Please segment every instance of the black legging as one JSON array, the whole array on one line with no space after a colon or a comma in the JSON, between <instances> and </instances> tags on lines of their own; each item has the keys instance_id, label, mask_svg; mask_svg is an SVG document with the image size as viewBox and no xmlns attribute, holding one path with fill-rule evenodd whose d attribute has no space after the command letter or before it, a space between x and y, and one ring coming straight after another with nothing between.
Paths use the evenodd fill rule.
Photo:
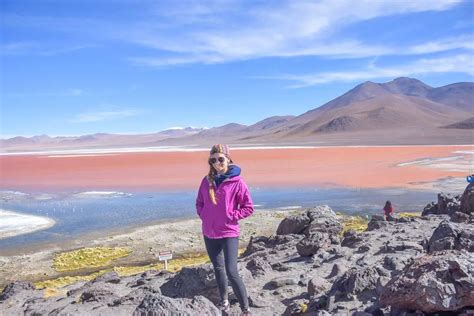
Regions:
<instances>
[{"instance_id":1,"label":"black legging","mask_svg":"<svg viewBox=\"0 0 474 316\"><path fill-rule=\"evenodd\" d=\"M214 268L216 279L221 297L222 300L227 299L228 292L227 291L227 287L228 283L227 278L230 280L233 290L241 306L242 310L247 310L249 307L247 292L242 280L238 273L237 265L238 247L238 238L234 237L217 239L211 239L204 236L206 249ZM226 274L224 271L224 265L225 266Z\"/></svg>"}]
</instances>

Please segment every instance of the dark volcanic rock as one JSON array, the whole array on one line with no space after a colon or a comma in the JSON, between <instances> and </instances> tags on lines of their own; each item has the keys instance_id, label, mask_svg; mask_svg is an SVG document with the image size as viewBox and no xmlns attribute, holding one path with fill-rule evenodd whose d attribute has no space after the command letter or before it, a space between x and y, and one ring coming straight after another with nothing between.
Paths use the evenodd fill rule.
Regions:
<instances>
[{"instance_id":1,"label":"dark volcanic rock","mask_svg":"<svg viewBox=\"0 0 474 316\"><path fill-rule=\"evenodd\" d=\"M364 238L354 230L350 230L346 232L345 232L343 236L343 239L340 246L352 248L357 248L363 244Z\"/></svg>"},{"instance_id":2,"label":"dark volcanic rock","mask_svg":"<svg viewBox=\"0 0 474 316\"><path fill-rule=\"evenodd\" d=\"M195 267L185 267L178 273L176 275L161 286L161 292L165 295L170 297L191 298L198 295L202 295L214 302L218 302L220 298L218 291L213 268L211 264L207 264Z\"/></svg>"},{"instance_id":3,"label":"dark volcanic rock","mask_svg":"<svg viewBox=\"0 0 474 316\"><path fill-rule=\"evenodd\" d=\"M328 278L332 278L340 275L346 272L347 268L340 265L341 264L335 263L332 268L330 274L326 277Z\"/></svg>"},{"instance_id":4,"label":"dark volcanic rock","mask_svg":"<svg viewBox=\"0 0 474 316\"><path fill-rule=\"evenodd\" d=\"M197 296L191 299L182 298L180 299L172 299L168 297L160 295L147 295L136 309L133 314L142 315L217 315L221 315L221 313L214 304L204 297L202 296Z\"/></svg>"},{"instance_id":5,"label":"dark volcanic rock","mask_svg":"<svg viewBox=\"0 0 474 316\"><path fill-rule=\"evenodd\" d=\"M5 287L0 296L0 301L4 301L9 298L23 291L28 290L34 290L35 288L33 284L29 282L17 281L12 283L11 283Z\"/></svg>"},{"instance_id":6,"label":"dark volcanic rock","mask_svg":"<svg viewBox=\"0 0 474 316\"><path fill-rule=\"evenodd\" d=\"M336 215L329 206L325 205L326 206L319 206L311 208L305 210L305 213L285 218L280 224L277 230L277 235L294 234L304 234L308 236L314 233L326 233L330 235L337 235L342 232L343 226Z\"/></svg>"},{"instance_id":7,"label":"dark volcanic rock","mask_svg":"<svg viewBox=\"0 0 474 316\"><path fill-rule=\"evenodd\" d=\"M460 203L460 211L467 214L473 214L474 212L474 184L470 183L466 188L463 194L462 195Z\"/></svg>"},{"instance_id":8,"label":"dark volcanic rock","mask_svg":"<svg viewBox=\"0 0 474 316\"><path fill-rule=\"evenodd\" d=\"M116 284L121 282L121 279L117 272L113 271L114 272L109 272L99 276L93 280L91 281L94 283L99 282L103 282Z\"/></svg>"},{"instance_id":9,"label":"dark volcanic rock","mask_svg":"<svg viewBox=\"0 0 474 316\"><path fill-rule=\"evenodd\" d=\"M364 292L371 291L376 289L377 283L379 276L377 269L373 267L369 267L364 269L351 268L334 283L331 289L331 294L339 294L339 296L346 297L350 294L355 295L360 294Z\"/></svg>"},{"instance_id":10,"label":"dark volcanic rock","mask_svg":"<svg viewBox=\"0 0 474 316\"><path fill-rule=\"evenodd\" d=\"M160 295L161 291L158 289L152 288L154 287L143 286L132 291L127 295L115 300L111 303L107 304L110 306L127 305L134 305L136 306L140 304L147 295L156 295L156 294Z\"/></svg>"},{"instance_id":11,"label":"dark volcanic rock","mask_svg":"<svg viewBox=\"0 0 474 316\"><path fill-rule=\"evenodd\" d=\"M287 277L280 277L272 280L267 284L268 287L273 288L277 288L289 285L294 285L298 284L298 280L297 278Z\"/></svg>"},{"instance_id":12,"label":"dark volcanic rock","mask_svg":"<svg viewBox=\"0 0 474 316\"><path fill-rule=\"evenodd\" d=\"M111 302L118 299L118 297L114 292L109 290L105 288L93 288L85 291L81 294L80 299L81 302L94 302L92 301L99 302L109 303Z\"/></svg>"},{"instance_id":13,"label":"dark volcanic rock","mask_svg":"<svg viewBox=\"0 0 474 316\"><path fill-rule=\"evenodd\" d=\"M418 243L406 241L387 241L380 249L381 254L382 253L391 253L400 252L408 250L412 250L416 252L423 252L424 249L423 246Z\"/></svg>"},{"instance_id":14,"label":"dark volcanic rock","mask_svg":"<svg viewBox=\"0 0 474 316\"><path fill-rule=\"evenodd\" d=\"M470 217L468 214L461 212L454 212L451 216L451 221L458 223L466 223L470 221Z\"/></svg>"},{"instance_id":15,"label":"dark volcanic rock","mask_svg":"<svg viewBox=\"0 0 474 316\"><path fill-rule=\"evenodd\" d=\"M458 224L447 221L442 221L439 225L435 230L428 243L428 252L456 249L457 250L465 249L469 252L474 252L474 227L470 226L466 226L460 227Z\"/></svg>"},{"instance_id":16,"label":"dark volcanic rock","mask_svg":"<svg viewBox=\"0 0 474 316\"><path fill-rule=\"evenodd\" d=\"M310 219L310 224L306 228L303 233L308 236L314 233L326 233L329 235L338 235L342 232L343 228L342 224L338 218L335 212L333 212L329 206L318 206L307 210L307 215Z\"/></svg>"},{"instance_id":17,"label":"dark volcanic rock","mask_svg":"<svg viewBox=\"0 0 474 316\"><path fill-rule=\"evenodd\" d=\"M257 252L261 252L270 249L274 251L280 251L290 249L294 249L297 243L305 237L304 235L292 234L288 234L286 235L273 235L269 237L260 236L256 237L252 237L244 253L243 252L243 257L248 257Z\"/></svg>"},{"instance_id":18,"label":"dark volcanic rock","mask_svg":"<svg viewBox=\"0 0 474 316\"><path fill-rule=\"evenodd\" d=\"M309 224L310 222L310 218L305 214L300 214L302 215L289 216L282 220L279 225L277 231L277 235L296 234L301 234Z\"/></svg>"},{"instance_id":19,"label":"dark volcanic rock","mask_svg":"<svg viewBox=\"0 0 474 316\"><path fill-rule=\"evenodd\" d=\"M404 256L397 254L399 255L389 255L385 256L383 265L386 269L391 270L396 270L401 271L406 266L411 263L412 263L412 259L411 256Z\"/></svg>"},{"instance_id":20,"label":"dark volcanic rock","mask_svg":"<svg viewBox=\"0 0 474 316\"><path fill-rule=\"evenodd\" d=\"M244 250L243 257L248 256L256 252L262 251L266 249L266 242L268 241L268 237L262 236L251 236L248 244L245 251Z\"/></svg>"},{"instance_id":21,"label":"dark volcanic rock","mask_svg":"<svg viewBox=\"0 0 474 316\"><path fill-rule=\"evenodd\" d=\"M267 259L259 256L256 256L247 262L246 268L250 271L253 277L258 277L264 275L269 272L273 270Z\"/></svg>"},{"instance_id":22,"label":"dark volcanic rock","mask_svg":"<svg viewBox=\"0 0 474 316\"><path fill-rule=\"evenodd\" d=\"M431 214L437 215L444 214L451 215L456 212L460 211L461 207L460 196L453 197L449 194L439 193L438 196L438 200L437 204L431 203L426 206L423 211L422 216L430 215Z\"/></svg>"},{"instance_id":23,"label":"dark volcanic rock","mask_svg":"<svg viewBox=\"0 0 474 316\"><path fill-rule=\"evenodd\" d=\"M388 224L388 223L383 215L372 215L370 222L369 221L367 230L370 231L376 230L387 226Z\"/></svg>"},{"instance_id":24,"label":"dark volcanic rock","mask_svg":"<svg viewBox=\"0 0 474 316\"><path fill-rule=\"evenodd\" d=\"M313 277L308 283L308 294L312 296L321 294L327 291L330 287L330 283L326 280L320 277Z\"/></svg>"},{"instance_id":25,"label":"dark volcanic rock","mask_svg":"<svg viewBox=\"0 0 474 316\"><path fill-rule=\"evenodd\" d=\"M473 277L474 265L472 255L464 251L448 251L434 255L425 255L415 259L413 264L406 268L401 274L390 281L381 292L380 299L382 305L400 309L420 310L426 313L430 313L444 311L456 311L467 306L474 306L474 275Z\"/></svg>"},{"instance_id":26,"label":"dark volcanic rock","mask_svg":"<svg viewBox=\"0 0 474 316\"><path fill-rule=\"evenodd\" d=\"M322 233L314 233L306 237L297 244L296 246L299 256L310 256L315 254L321 249L328 249L331 244L331 240L328 234Z\"/></svg>"}]
</instances>

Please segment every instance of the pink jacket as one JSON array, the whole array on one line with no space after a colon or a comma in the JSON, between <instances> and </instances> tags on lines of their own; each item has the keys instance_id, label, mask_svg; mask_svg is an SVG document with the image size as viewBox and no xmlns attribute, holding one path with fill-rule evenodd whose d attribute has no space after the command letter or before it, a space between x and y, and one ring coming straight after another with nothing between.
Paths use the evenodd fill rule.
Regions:
<instances>
[{"instance_id":1,"label":"pink jacket","mask_svg":"<svg viewBox=\"0 0 474 316\"><path fill-rule=\"evenodd\" d=\"M203 233L206 237L214 239L232 237L238 237L240 233L238 221L249 216L254 212L252 200L247 186L243 179L239 176L226 179L220 184L215 193L217 201L217 205L213 204L209 195L209 183L207 175L201 183L196 201L196 207L197 213L202 221L202 229Z\"/></svg>"}]
</instances>

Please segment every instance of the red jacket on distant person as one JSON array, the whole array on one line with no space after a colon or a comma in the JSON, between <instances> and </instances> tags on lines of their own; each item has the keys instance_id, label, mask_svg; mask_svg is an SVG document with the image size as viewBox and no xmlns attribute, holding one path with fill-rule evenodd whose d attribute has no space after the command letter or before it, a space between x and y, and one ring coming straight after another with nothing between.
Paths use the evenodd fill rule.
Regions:
<instances>
[{"instance_id":1,"label":"red jacket on distant person","mask_svg":"<svg viewBox=\"0 0 474 316\"><path fill-rule=\"evenodd\" d=\"M390 205L386 205L383 209L386 217L387 216L388 216L393 214L394 212L394 210L392 206Z\"/></svg>"}]
</instances>

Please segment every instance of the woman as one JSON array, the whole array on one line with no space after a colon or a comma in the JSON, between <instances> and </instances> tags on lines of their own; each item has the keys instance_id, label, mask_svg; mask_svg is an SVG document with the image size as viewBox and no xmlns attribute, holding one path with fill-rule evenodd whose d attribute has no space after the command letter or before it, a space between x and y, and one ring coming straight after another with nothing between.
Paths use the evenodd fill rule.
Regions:
<instances>
[{"instance_id":1,"label":"woman","mask_svg":"<svg viewBox=\"0 0 474 316\"><path fill-rule=\"evenodd\" d=\"M386 220L388 221L392 221L393 219L394 210L392 206L391 201L387 200L383 209L385 216Z\"/></svg>"},{"instance_id":2,"label":"woman","mask_svg":"<svg viewBox=\"0 0 474 316\"><path fill-rule=\"evenodd\" d=\"M206 249L213 265L221 299L218 307L224 311L229 311L230 307L228 299L228 278L242 310L242 315L250 315L248 298L245 286L238 273L237 267L238 247L238 239L240 232L238 221L249 216L253 213L253 203L247 185L240 176L241 169L235 165L230 157L228 145L217 144L212 146L208 163L210 167L208 175L204 177L201 183L196 201L196 210L202 221L202 227Z\"/></svg>"}]
</instances>

